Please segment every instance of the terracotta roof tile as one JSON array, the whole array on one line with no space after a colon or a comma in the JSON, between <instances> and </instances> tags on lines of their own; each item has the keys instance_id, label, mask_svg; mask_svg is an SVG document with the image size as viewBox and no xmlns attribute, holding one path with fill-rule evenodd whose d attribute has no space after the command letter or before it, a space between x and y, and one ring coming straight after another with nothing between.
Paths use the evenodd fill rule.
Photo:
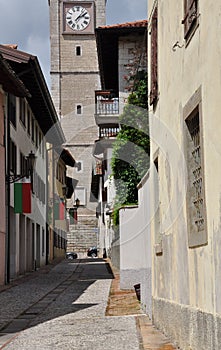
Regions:
<instances>
[{"instance_id":1,"label":"terracotta roof tile","mask_svg":"<svg viewBox=\"0 0 221 350\"><path fill-rule=\"evenodd\" d=\"M128 22L127 22L119 24L110 25L100 26L99 29L101 28L101 29L120 28L138 27L147 27L147 25L148 21L146 20L138 20L140 21Z\"/></svg>"},{"instance_id":2,"label":"terracotta roof tile","mask_svg":"<svg viewBox=\"0 0 221 350\"><path fill-rule=\"evenodd\" d=\"M18 47L18 45L16 44L4 44L2 45L12 49L17 49Z\"/></svg>"}]
</instances>

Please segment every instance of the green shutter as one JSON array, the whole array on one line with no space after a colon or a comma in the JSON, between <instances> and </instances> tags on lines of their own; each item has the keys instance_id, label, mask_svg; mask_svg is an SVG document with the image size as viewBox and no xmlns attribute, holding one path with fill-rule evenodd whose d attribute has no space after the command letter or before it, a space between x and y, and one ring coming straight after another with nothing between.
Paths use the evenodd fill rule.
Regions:
<instances>
[{"instance_id":1,"label":"green shutter","mask_svg":"<svg viewBox=\"0 0 221 350\"><path fill-rule=\"evenodd\" d=\"M15 183L14 186L14 212L17 213L23 213L22 196L22 183Z\"/></svg>"},{"instance_id":2,"label":"green shutter","mask_svg":"<svg viewBox=\"0 0 221 350\"><path fill-rule=\"evenodd\" d=\"M55 201L54 206L54 218L55 220L59 220L59 202Z\"/></svg>"}]
</instances>

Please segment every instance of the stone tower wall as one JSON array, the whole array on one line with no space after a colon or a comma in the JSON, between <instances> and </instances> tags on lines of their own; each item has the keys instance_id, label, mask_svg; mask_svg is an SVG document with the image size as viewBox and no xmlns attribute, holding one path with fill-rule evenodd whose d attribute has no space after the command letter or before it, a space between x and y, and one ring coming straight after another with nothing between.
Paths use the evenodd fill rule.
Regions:
<instances>
[{"instance_id":1,"label":"stone tower wall","mask_svg":"<svg viewBox=\"0 0 221 350\"><path fill-rule=\"evenodd\" d=\"M61 123L66 139L66 146L72 154L76 162L81 162L81 169L73 168L68 168L68 175L77 181L77 187L84 188L86 193L86 205L78 209L79 219L79 224L76 231L74 225L69 227L72 233L69 237L68 250L73 248L82 250L82 246L95 245L94 237L90 243L88 239L95 235L91 234L97 226L96 209L97 204L95 199L91 195L91 187L93 158L92 154L94 143L98 138L98 128L95 123L94 115L95 111L95 90L100 89L100 82L97 52L95 34L77 34L76 32L63 34L63 2L59 0L50 0L50 7L51 52L51 93L58 114L61 118ZM95 23L96 27L100 26L105 24L106 0L95 0ZM77 56L76 49L78 45L81 50L81 55ZM81 113L77 114L77 106L81 105ZM77 2L73 0L73 4Z\"/></svg>"}]
</instances>

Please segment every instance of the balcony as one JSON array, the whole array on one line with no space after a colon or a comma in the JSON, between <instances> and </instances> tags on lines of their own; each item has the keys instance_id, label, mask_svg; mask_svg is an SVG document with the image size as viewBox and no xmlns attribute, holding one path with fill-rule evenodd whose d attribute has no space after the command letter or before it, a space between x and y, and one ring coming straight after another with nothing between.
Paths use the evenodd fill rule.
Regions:
<instances>
[{"instance_id":1,"label":"balcony","mask_svg":"<svg viewBox=\"0 0 221 350\"><path fill-rule=\"evenodd\" d=\"M110 126L103 126L99 128L99 137L100 141L102 139L115 139L119 132L119 126L117 125L114 125Z\"/></svg>"},{"instance_id":2,"label":"balcony","mask_svg":"<svg viewBox=\"0 0 221 350\"><path fill-rule=\"evenodd\" d=\"M96 123L98 126L104 124L110 124L114 123L114 124L118 123L119 111L119 99L117 95L117 94L110 90L103 91L99 90L100 91L95 91L95 119Z\"/></svg>"}]
</instances>

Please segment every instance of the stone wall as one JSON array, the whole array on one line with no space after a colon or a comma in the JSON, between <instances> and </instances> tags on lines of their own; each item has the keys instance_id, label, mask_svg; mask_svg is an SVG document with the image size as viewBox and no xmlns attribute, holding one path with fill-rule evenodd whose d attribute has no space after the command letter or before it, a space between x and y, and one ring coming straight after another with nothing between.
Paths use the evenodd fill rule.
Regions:
<instances>
[{"instance_id":1,"label":"stone wall","mask_svg":"<svg viewBox=\"0 0 221 350\"><path fill-rule=\"evenodd\" d=\"M181 350L204 349L219 350L221 347L221 317L201 310L201 309L195 307L179 304L165 299L157 298L153 298L153 321L157 328L158 327L171 339L175 339L177 344Z\"/></svg>"}]
</instances>

